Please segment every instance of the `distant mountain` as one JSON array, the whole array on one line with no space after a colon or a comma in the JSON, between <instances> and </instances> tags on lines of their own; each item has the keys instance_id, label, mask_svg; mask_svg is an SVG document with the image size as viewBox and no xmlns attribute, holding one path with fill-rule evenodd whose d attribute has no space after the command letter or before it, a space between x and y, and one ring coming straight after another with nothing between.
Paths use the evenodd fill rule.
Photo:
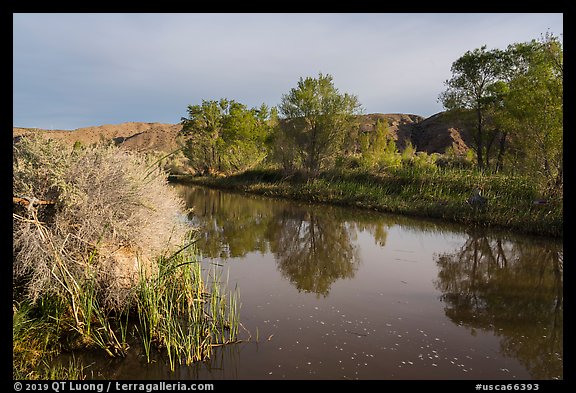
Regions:
<instances>
[{"instance_id":1,"label":"distant mountain","mask_svg":"<svg viewBox=\"0 0 576 393\"><path fill-rule=\"evenodd\" d=\"M71 130L48 130L13 127L13 138L19 138L25 135L40 133L50 138L64 141L71 144L78 142L87 145L103 141L112 141L124 148L139 151L146 151L153 150L165 152L170 152L178 148L175 139L181 128L180 124L128 122L119 124L88 127ZM454 121L449 120L444 111L427 118L412 114L384 114L378 113L359 116L360 124L360 131L369 132L373 131L378 120L386 121L389 129L396 139L399 150L403 150L409 140L418 151L424 151L430 153L443 153L447 148L452 146L456 152L465 152L468 148L471 138L468 132L456 126Z\"/></svg>"}]
</instances>

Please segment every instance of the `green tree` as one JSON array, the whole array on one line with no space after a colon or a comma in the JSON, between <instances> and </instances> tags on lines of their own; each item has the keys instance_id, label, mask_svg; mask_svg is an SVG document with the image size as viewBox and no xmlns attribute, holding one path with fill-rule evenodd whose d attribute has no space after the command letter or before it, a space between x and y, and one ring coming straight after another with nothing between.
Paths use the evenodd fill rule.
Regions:
<instances>
[{"instance_id":1,"label":"green tree","mask_svg":"<svg viewBox=\"0 0 576 393\"><path fill-rule=\"evenodd\" d=\"M346 134L352 126L354 121L354 114L360 113L360 104L356 96L346 93L342 94L334 87L332 75L319 73L318 78L300 78L296 88L292 88L288 94L283 95L279 107L280 114L285 119L278 131L276 138L275 150L279 150L281 154L275 154L283 158L284 169L304 169L310 174L317 174L320 170L331 166L342 147Z\"/></svg>"},{"instance_id":2,"label":"green tree","mask_svg":"<svg viewBox=\"0 0 576 393\"><path fill-rule=\"evenodd\" d=\"M550 195L558 195L562 193L563 183L563 51L562 44L557 37L548 34L538 41L511 45L508 49L515 58L515 67L516 71L509 84L509 92L504 101L505 112L502 118L512 135L518 163L524 170L534 174L543 186L544 192Z\"/></svg>"},{"instance_id":3,"label":"green tree","mask_svg":"<svg viewBox=\"0 0 576 393\"><path fill-rule=\"evenodd\" d=\"M451 111L456 111L463 115L474 115L475 131L473 135L473 148L476 152L478 169L489 168L490 161L490 150L497 135L497 130L487 131L490 110L497 106L502 99L501 92L506 60L506 52L496 49L487 51L485 45L472 51L468 51L452 64L451 70L453 77L445 82L447 88L439 97L445 108Z\"/></svg>"},{"instance_id":4,"label":"green tree","mask_svg":"<svg viewBox=\"0 0 576 393\"><path fill-rule=\"evenodd\" d=\"M232 100L222 99L218 101L211 101L203 100L201 105L188 105L188 116L181 119L182 133L185 139L185 147L184 152L194 170L203 174L228 173L245 169L262 161L266 155L266 141L271 131L271 126L269 122L272 113L264 103L258 108L248 109L245 105Z\"/></svg>"},{"instance_id":5,"label":"green tree","mask_svg":"<svg viewBox=\"0 0 576 393\"><path fill-rule=\"evenodd\" d=\"M396 143L385 121L377 120L373 132L364 132L359 137L361 153L361 165L365 168L372 169L376 167L388 167L394 161L399 161L400 156L398 154Z\"/></svg>"},{"instance_id":6,"label":"green tree","mask_svg":"<svg viewBox=\"0 0 576 393\"><path fill-rule=\"evenodd\" d=\"M219 157L218 146L222 138L222 119L224 115L224 111L228 105L227 100L222 99L220 102L203 100L201 105L193 105L188 106L188 112L189 118L181 118L182 130L182 134L187 136L185 153L192 167L196 170L203 173L210 173L214 172L218 166Z\"/></svg>"}]
</instances>

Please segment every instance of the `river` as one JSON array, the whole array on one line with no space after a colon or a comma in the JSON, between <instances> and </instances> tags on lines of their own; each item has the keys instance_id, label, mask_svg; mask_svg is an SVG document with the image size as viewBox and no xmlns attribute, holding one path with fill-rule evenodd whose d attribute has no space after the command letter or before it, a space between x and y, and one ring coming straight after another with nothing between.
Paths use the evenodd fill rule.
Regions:
<instances>
[{"instance_id":1,"label":"river","mask_svg":"<svg viewBox=\"0 0 576 393\"><path fill-rule=\"evenodd\" d=\"M498 379L506 380L563 379L563 240L533 237L355 209L301 203L185 185L174 185L192 210L188 218L199 230L198 248L202 254L205 270L217 266L227 278L229 289L237 288L240 296L241 337L247 341L216 349L211 360L188 367L180 366L172 373L162 361L147 365L140 351L131 349L126 359L108 359L98 373L104 378L135 379Z\"/></svg>"}]
</instances>

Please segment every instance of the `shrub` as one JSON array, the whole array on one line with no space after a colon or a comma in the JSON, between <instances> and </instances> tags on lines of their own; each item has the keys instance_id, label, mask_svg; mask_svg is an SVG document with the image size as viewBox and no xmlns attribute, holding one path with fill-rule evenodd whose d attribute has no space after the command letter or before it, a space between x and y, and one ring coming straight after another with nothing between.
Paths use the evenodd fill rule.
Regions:
<instances>
[{"instance_id":1,"label":"shrub","mask_svg":"<svg viewBox=\"0 0 576 393\"><path fill-rule=\"evenodd\" d=\"M34 302L43 295L69 296L72 288L82 288L89 282L102 305L109 309L116 309L124 306L137 283L140 271L155 271L157 257L181 245L189 229L183 214L184 204L168 185L166 173L144 157L110 146L95 146L77 149L37 137L25 137L13 145L13 195L30 201L36 199L52 203L35 205L30 203L25 206L14 205L13 220L13 277L17 286L22 288L22 295Z\"/></svg>"},{"instance_id":2,"label":"shrub","mask_svg":"<svg viewBox=\"0 0 576 393\"><path fill-rule=\"evenodd\" d=\"M453 146L448 147L445 152L446 153L440 155L436 160L436 165L440 168L455 169L453 168L464 169L472 169L476 166L475 157L473 150L469 149L463 154L456 151Z\"/></svg>"}]
</instances>

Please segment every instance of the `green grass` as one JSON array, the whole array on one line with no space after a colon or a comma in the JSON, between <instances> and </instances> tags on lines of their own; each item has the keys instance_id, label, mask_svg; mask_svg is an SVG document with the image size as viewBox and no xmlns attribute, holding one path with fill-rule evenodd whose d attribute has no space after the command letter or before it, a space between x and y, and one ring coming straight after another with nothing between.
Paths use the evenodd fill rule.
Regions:
<instances>
[{"instance_id":1,"label":"green grass","mask_svg":"<svg viewBox=\"0 0 576 393\"><path fill-rule=\"evenodd\" d=\"M142 279L138 289L137 306L140 327L139 332L149 362L153 346L166 353L170 367L173 371L177 364L189 364L210 357L212 347L237 342L238 323L237 291L231 294L224 293L219 273L215 270L209 271L209 282L203 279L199 260L189 253L184 253L160 260L158 271L154 276Z\"/></svg>"},{"instance_id":2,"label":"green grass","mask_svg":"<svg viewBox=\"0 0 576 393\"><path fill-rule=\"evenodd\" d=\"M280 170L268 169L247 171L233 176L216 178L204 177L172 177L173 181L185 182L282 198L357 207L386 212L415 216L434 218L478 226L507 228L519 232L558 237L563 237L563 211L562 200L552 200L544 205L534 205L533 201L540 196L530 178L498 174L483 174L477 171L457 169L427 170L411 168L402 168L378 174L357 170L325 172L312 179L300 174L285 177ZM481 209L474 209L465 202L475 188L481 188L484 196L488 198L488 207Z\"/></svg>"},{"instance_id":3,"label":"green grass","mask_svg":"<svg viewBox=\"0 0 576 393\"><path fill-rule=\"evenodd\" d=\"M75 359L70 361L68 365L52 364L52 360L59 354L63 346L62 338L66 333L63 315L65 308L63 303L53 298L45 298L33 306L27 301L13 304L13 379L59 379L63 380L84 379L84 372L85 368L81 362Z\"/></svg>"},{"instance_id":4,"label":"green grass","mask_svg":"<svg viewBox=\"0 0 576 393\"><path fill-rule=\"evenodd\" d=\"M239 310L237 288L230 294L225 288L227 283L222 281L220 272L214 267L204 277L197 251L193 245L188 245L171 256L160 258L156 271L143 275L131 303L123 310L106 310L99 303L95 295L93 282L88 280L81 285L70 276L65 280L66 274L60 276L69 296L65 298L45 296L32 305L29 301L13 302L13 379L86 379L86 368L81 361L74 358L65 366L55 359L63 352L90 349L102 350L112 357L124 357L129 349L128 342L131 336L140 338L149 362L153 361L151 351L165 356L172 371L178 365L190 363L210 358L213 347L238 342Z\"/></svg>"}]
</instances>

